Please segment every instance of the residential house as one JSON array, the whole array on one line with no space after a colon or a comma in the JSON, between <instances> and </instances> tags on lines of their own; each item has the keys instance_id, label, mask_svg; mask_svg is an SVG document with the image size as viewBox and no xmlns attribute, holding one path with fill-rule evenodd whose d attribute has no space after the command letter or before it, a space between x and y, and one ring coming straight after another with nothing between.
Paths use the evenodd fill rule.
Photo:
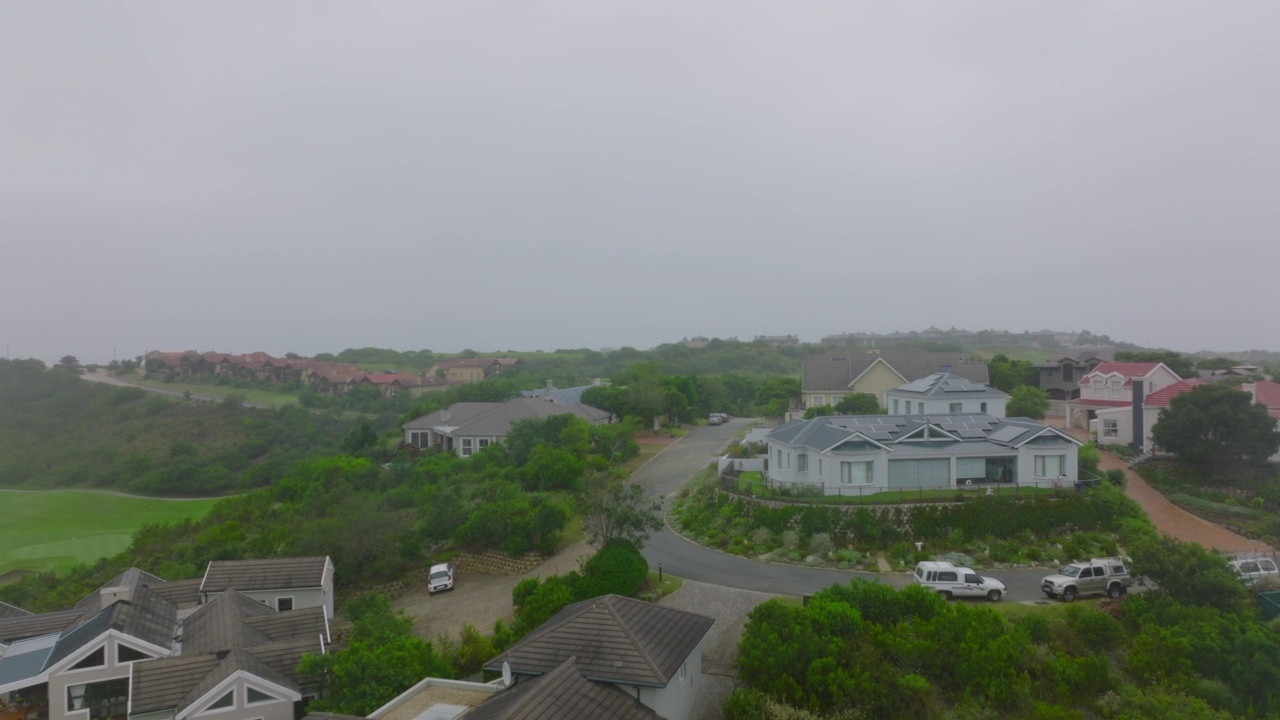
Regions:
<instances>
[{"instance_id":1,"label":"residential house","mask_svg":"<svg viewBox=\"0 0 1280 720\"><path fill-rule=\"evenodd\" d=\"M988 414L998 418L1005 418L1005 407L1010 396L1000 390L947 373L936 373L903 385L887 392L886 397L889 413L896 415L928 415L974 413Z\"/></svg>"},{"instance_id":2,"label":"residential house","mask_svg":"<svg viewBox=\"0 0 1280 720\"><path fill-rule=\"evenodd\" d=\"M986 363L972 358L964 353L942 352L871 352L836 355L812 356L805 361L802 376L802 407L813 407L837 404L844 395L861 392L873 394L884 408L887 392L904 384L938 373L951 374L976 383L988 384L990 380Z\"/></svg>"},{"instance_id":3,"label":"residential house","mask_svg":"<svg viewBox=\"0 0 1280 720\"><path fill-rule=\"evenodd\" d=\"M334 566L328 556L302 557L225 561L213 561L209 563L198 589L200 600L204 602L229 589L234 589L279 611L311 607L323 607L327 618L334 617Z\"/></svg>"},{"instance_id":4,"label":"residential house","mask_svg":"<svg viewBox=\"0 0 1280 720\"><path fill-rule=\"evenodd\" d=\"M280 612L258 600L230 588L210 597L200 594L200 580L169 582L132 567L67 610L37 615L16 615L0 619L0 699L20 698L39 717L54 720L102 720L125 717L152 720L217 717L226 720L292 720L303 697L316 691L294 671L303 652L323 653L330 640L326 612L322 603Z\"/></svg>"},{"instance_id":5,"label":"residential house","mask_svg":"<svg viewBox=\"0 0 1280 720\"><path fill-rule=\"evenodd\" d=\"M1180 380L1151 393L1142 390L1141 412L1135 412L1132 399L1126 404L1113 407L1100 407L1095 409L1095 419L1090 422L1089 429L1100 445L1134 445L1134 428L1141 424L1142 448L1150 450L1155 448L1152 438L1152 429L1160 416L1174 398L1207 381L1199 378Z\"/></svg>"},{"instance_id":6,"label":"residential house","mask_svg":"<svg viewBox=\"0 0 1280 720\"><path fill-rule=\"evenodd\" d=\"M775 336L767 335L760 335L754 337L752 342L758 343L762 343L771 347L789 347L801 344L798 336L792 335Z\"/></svg>"},{"instance_id":7,"label":"residential house","mask_svg":"<svg viewBox=\"0 0 1280 720\"><path fill-rule=\"evenodd\" d=\"M1068 428L1089 428L1100 410L1134 407L1135 381L1140 383L1141 392L1151 394L1180 381L1180 377L1161 362L1103 362L1078 380L1079 396L1066 402L1066 423Z\"/></svg>"},{"instance_id":8,"label":"residential house","mask_svg":"<svg viewBox=\"0 0 1280 720\"><path fill-rule=\"evenodd\" d=\"M387 373L368 373L356 382L356 386L371 386L376 388L383 397L395 397L405 392L415 398L430 390L445 387L450 383L437 377L429 375L421 376L410 373L405 373L385 372Z\"/></svg>"},{"instance_id":9,"label":"residential house","mask_svg":"<svg viewBox=\"0 0 1280 720\"><path fill-rule=\"evenodd\" d=\"M1051 400L1068 400L1078 398L1080 394L1079 380L1104 362L1110 361L1114 356L1114 350L1080 356L1070 355L1049 359L1035 367L1039 374L1038 386L1047 393Z\"/></svg>"},{"instance_id":10,"label":"residential house","mask_svg":"<svg viewBox=\"0 0 1280 720\"><path fill-rule=\"evenodd\" d=\"M1264 405L1267 409L1270 416L1280 424L1280 383L1272 381L1261 381L1242 384L1241 389L1251 394L1255 403ZM1280 451L1269 459L1273 462L1280 462Z\"/></svg>"},{"instance_id":11,"label":"residential house","mask_svg":"<svg viewBox=\"0 0 1280 720\"><path fill-rule=\"evenodd\" d=\"M696 336L692 338L685 337L678 343L681 345L692 348L700 348L707 347L710 341L706 336Z\"/></svg>"},{"instance_id":12,"label":"residential house","mask_svg":"<svg viewBox=\"0 0 1280 720\"><path fill-rule=\"evenodd\" d=\"M898 489L947 488L987 484L1064 485L1076 483L1078 470L1077 449L1082 444L1063 431L1026 418L999 418L983 414L942 415L830 416L788 421L768 434L768 479L796 489L826 495L859 494Z\"/></svg>"},{"instance_id":13,"label":"residential house","mask_svg":"<svg viewBox=\"0 0 1280 720\"><path fill-rule=\"evenodd\" d=\"M514 421L529 418L544 418L567 413L577 415L591 424L607 424L616 420L610 412L579 403L566 406L536 398L520 397L503 403L489 402L470 402L456 403L403 424L404 442L421 449L434 449L467 457L493 443L502 443Z\"/></svg>"},{"instance_id":14,"label":"residential house","mask_svg":"<svg viewBox=\"0 0 1280 720\"><path fill-rule=\"evenodd\" d=\"M1258 366L1249 364L1243 364L1229 368L1197 370L1197 374L1202 378L1209 379L1238 377L1242 377L1246 378L1261 374L1263 369Z\"/></svg>"},{"instance_id":15,"label":"residential house","mask_svg":"<svg viewBox=\"0 0 1280 720\"><path fill-rule=\"evenodd\" d=\"M500 671L507 665L516 683L476 708L468 717L492 719L501 718L618 718L688 720L700 683L703 639L716 621L712 618L617 595L608 595L570 605L504 652L485 664L485 670ZM652 713L637 710L637 702Z\"/></svg>"},{"instance_id":16,"label":"residential house","mask_svg":"<svg viewBox=\"0 0 1280 720\"><path fill-rule=\"evenodd\" d=\"M580 403L583 392L592 388L608 384L600 379L596 379L589 385L580 386L569 388L556 388L551 380L547 380L545 388L522 391L521 395L525 397L541 399L563 406L570 406Z\"/></svg>"},{"instance_id":17,"label":"residential house","mask_svg":"<svg viewBox=\"0 0 1280 720\"><path fill-rule=\"evenodd\" d=\"M461 358L441 361L430 367L429 374L439 377L443 374L443 379L457 383L466 383L477 382L499 373L505 369L516 367L523 363L519 358L504 358Z\"/></svg>"}]
</instances>

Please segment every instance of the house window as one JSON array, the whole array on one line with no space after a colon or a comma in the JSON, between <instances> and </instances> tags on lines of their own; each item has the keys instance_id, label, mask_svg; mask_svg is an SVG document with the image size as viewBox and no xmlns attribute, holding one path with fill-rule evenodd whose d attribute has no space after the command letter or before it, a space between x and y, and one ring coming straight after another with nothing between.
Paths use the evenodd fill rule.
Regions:
<instances>
[{"instance_id":1,"label":"house window","mask_svg":"<svg viewBox=\"0 0 1280 720\"><path fill-rule=\"evenodd\" d=\"M478 439L478 448L482 450L486 448L490 444L490 440L486 438Z\"/></svg>"},{"instance_id":2,"label":"house window","mask_svg":"<svg viewBox=\"0 0 1280 720\"><path fill-rule=\"evenodd\" d=\"M792 455L789 451L786 456L786 465L787 469L791 469L791 459Z\"/></svg>"},{"instance_id":3,"label":"house window","mask_svg":"<svg viewBox=\"0 0 1280 720\"><path fill-rule=\"evenodd\" d=\"M812 399L812 406L816 407L825 404L825 395L814 395Z\"/></svg>"},{"instance_id":4,"label":"house window","mask_svg":"<svg viewBox=\"0 0 1280 720\"><path fill-rule=\"evenodd\" d=\"M1119 436L1118 429L1118 421L1113 419L1104 419L1102 424L1103 428L1103 436L1106 437L1115 438Z\"/></svg>"},{"instance_id":5,"label":"house window","mask_svg":"<svg viewBox=\"0 0 1280 720\"><path fill-rule=\"evenodd\" d=\"M221 709L234 707L234 691L229 691L217 700L210 704L207 709L211 710L216 709Z\"/></svg>"},{"instance_id":6,"label":"house window","mask_svg":"<svg viewBox=\"0 0 1280 720\"><path fill-rule=\"evenodd\" d=\"M823 461L820 457L818 460L818 476L820 479L823 475Z\"/></svg>"},{"instance_id":7,"label":"house window","mask_svg":"<svg viewBox=\"0 0 1280 720\"><path fill-rule=\"evenodd\" d=\"M797 461L797 470L803 472L807 472L807 454L802 453L798 454Z\"/></svg>"},{"instance_id":8,"label":"house window","mask_svg":"<svg viewBox=\"0 0 1280 720\"><path fill-rule=\"evenodd\" d=\"M151 659L151 655L139 651L124 645L117 645L117 662L121 664L142 660Z\"/></svg>"},{"instance_id":9,"label":"house window","mask_svg":"<svg viewBox=\"0 0 1280 720\"><path fill-rule=\"evenodd\" d=\"M1035 467L1035 475L1042 478L1055 477L1060 477L1064 475L1065 455L1036 455L1034 459Z\"/></svg>"},{"instance_id":10,"label":"house window","mask_svg":"<svg viewBox=\"0 0 1280 720\"><path fill-rule=\"evenodd\" d=\"M782 467L782 450L777 448L776 453L776 463L780 470Z\"/></svg>"},{"instance_id":11,"label":"house window","mask_svg":"<svg viewBox=\"0 0 1280 720\"><path fill-rule=\"evenodd\" d=\"M860 484L864 485L872 483L872 461L860 461L858 462L841 462L841 484Z\"/></svg>"},{"instance_id":12,"label":"house window","mask_svg":"<svg viewBox=\"0 0 1280 720\"><path fill-rule=\"evenodd\" d=\"M105 648L100 647L78 662L71 666L70 670L75 670L104 667L105 663Z\"/></svg>"},{"instance_id":13,"label":"house window","mask_svg":"<svg viewBox=\"0 0 1280 720\"><path fill-rule=\"evenodd\" d=\"M893 401L893 414L899 414L899 401L895 398Z\"/></svg>"},{"instance_id":14,"label":"house window","mask_svg":"<svg viewBox=\"0 0 1280 720\"><path fill-rule=\"evenodd\" d=\"M1016 482L1017 476L1017 457L958 457L956 461L956 485L966 485L968 480L974 483L1007 483Z\"/></svg>"},{"instance_id":15,"label":"house window","mask_svg":"<svg viewBox=\"0 0 1280 720\"><path fill-rule=\"evenodd\" d=\"M1062 381L1067 382L1074 381L1074 367L1069 365L1062 365Z\"/></svg>"},{"instance_id":16,"label":"house window","mask_svg":"<svg viewBox=\"0 0 1280 720\"><path fill-rule=\"evenodd\" d=\"M281 612L294 610L294 598L291 596L287 597L276 597L276 609Z\"/></svg>"},{"instance_id":17,"label":"house window","mask_svg":"<svg viewBox=\"0 0 1280 720\"><path fill-rule=\"evenodd\" d=\"M261 702L274 701L278 699L261 691L251 687L247 687L247 703L251 704Z\"/></svg>"},{"instance_id":18,"label":"house window","mask_svg":"<svg viewBox=\"0 0 1280 720\"><path fill-rule=\"evenodd\" d=\"M953 414L957 414L962 412L962 403L949 403L949 413Z\"/></svg>"},{"instance_id":19,"label":"house window","mask_svg":"<svg viewBox=\"0 0 1280 720\"><path fill-rule=\"evenodd\" d=\"M987 413L988 409L988 405L987 402L981 402L980 405L980 412L985 413Z\"/></svg>"},{"instance_id":20,"label":"house window","mask_svg":"<svg viewBox=\"0 0 1280 720\"><path fill-rule=\"evenodd\" d=\"M460 441L460 455L463 457L469 457L472 453L473 447L472 442L472 438L462 438Z\"/></svg>"},{"instance_id":21,"label":"house window","mask_svg":"<svg viewBox=\"0 0 1280 720\"><path fill-rule=\"evenodd\" d=\"M102 720L113 717L123 717L127 712L129 685L129 678L101 682L69 686L67 690L67 706L70 711L87 710L90 720Z\"/></svg>"}]
</instances>

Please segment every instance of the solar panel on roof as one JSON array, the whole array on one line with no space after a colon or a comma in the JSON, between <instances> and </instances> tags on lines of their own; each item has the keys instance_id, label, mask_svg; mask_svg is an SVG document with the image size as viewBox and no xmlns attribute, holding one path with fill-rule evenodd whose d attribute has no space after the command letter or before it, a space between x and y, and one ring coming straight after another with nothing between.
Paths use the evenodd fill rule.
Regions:
<instances>
[{"instance_id":1,"label":"solar panel on roof","mask_svg":"<svg viewBox=\"0 0 1280 720\"><path fill-rule=\"evenodd\" d=\"M1008 442L1024 434L1026 430L1022 428L1014 426L1010 426L1001 429L990 436L990 439L999 442Z\"/></svg>"},{"instance_id":2,"label":"solar panel on roof","mask_svg":"<svg viewBox=\"0 0 1280 720\"><path fill-rule=\"evenodd\" d=\"M866 436L874 440L887 440L892 439L893 433L886 430L872 430L865 433Z\"/></svg>"},{"instance_id":3,"label":"solar panel on roof","mask_svg":"<svg viewBox=\"0 0 1280 720\"><path fill-rule=\"evenodd\" d=\"M960 437L969 439L984 438L986 437L986 433L984 430L971 428L960 429L959 433Z\"/></svg>"}]
</instances>

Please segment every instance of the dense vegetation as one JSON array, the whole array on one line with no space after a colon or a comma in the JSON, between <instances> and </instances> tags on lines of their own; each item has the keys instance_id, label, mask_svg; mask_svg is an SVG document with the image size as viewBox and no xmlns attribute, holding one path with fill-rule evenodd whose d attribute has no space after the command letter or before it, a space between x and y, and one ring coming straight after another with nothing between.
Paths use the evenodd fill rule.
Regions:
<instances>
[{"instance_id":1,"label":"dense vegetation","mask_svg":"<svg viewBox=\"0 0 1280 720\"><path fill-rule=\"evenodd\" d=\"M1135 469L1149 483L1181 507L1212 522L1230 527L1250 536L1259 538L1272 545L1280 544L1280 469L1271 464L1260 465L1252 463L1220 464L1210 471L1198 466L1172 459L1160 458L1139 464Z\"/></svg>"},{"instance_id":2,"label":"dense vegetation","mask_svg":"<svg viewBox=\"0 0 1280 720\"><path fill-rule=\"evenodd\" d=\"M1264 405L1254 403L1251 394L1222 383L1206 383L1173 398L1167 410L1161 413L1152 430L1152 438L1156 445L1176 454L1181 460L1208 469L1221 464L1243 461L1261 464L1280 449L1280 430Z\"/></svg>"},{"instance_id":3,"label":"dense vegetation","mask_svg":"<svg viewBox=\"0 0 1280 720\"><path fill-rule=\"evenodd\" d=\"M135 389L82 381L73 371L47 368L37 360L0 360L0 486L48 489L56 487L108 488L146 494L174 496L214 495L266 486L299 461L334 453L356 421L336 415L311 413L295 407L266 410L245 408L232 403L217 405L171 399Z\"/></svg>"}]
</instances>

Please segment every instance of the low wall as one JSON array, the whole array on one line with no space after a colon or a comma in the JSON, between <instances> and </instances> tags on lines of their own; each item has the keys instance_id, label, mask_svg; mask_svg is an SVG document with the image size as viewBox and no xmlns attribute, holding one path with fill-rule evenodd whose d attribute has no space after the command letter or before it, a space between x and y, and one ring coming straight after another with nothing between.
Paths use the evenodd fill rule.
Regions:
<instances>
[{"instance_id":1,"label":"low wall","mask_svg":"<svg viewBox=\"0 0 1280 720\"><path fill-rule=\"evenodd\" d=\"M765 458L730 458L728 455L718 458L717 465L718 473L723 475L728 468L741 472L746 471L764 471Z\"/></svg>"}]
</instances>

